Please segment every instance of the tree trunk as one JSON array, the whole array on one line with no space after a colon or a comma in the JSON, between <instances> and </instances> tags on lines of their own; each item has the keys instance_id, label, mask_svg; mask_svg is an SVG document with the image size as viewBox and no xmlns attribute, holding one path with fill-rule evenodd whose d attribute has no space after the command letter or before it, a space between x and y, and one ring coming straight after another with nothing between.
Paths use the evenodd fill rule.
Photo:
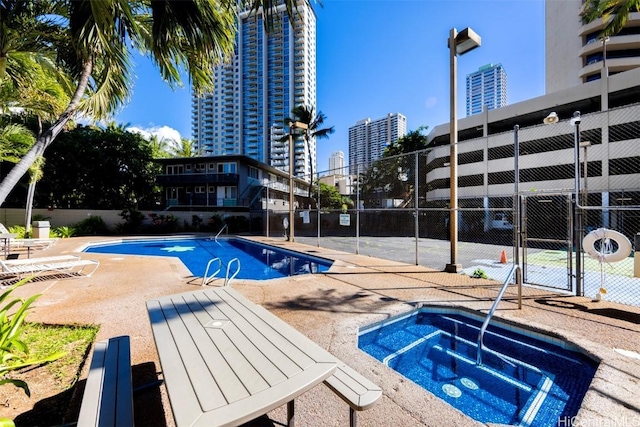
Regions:
<instances>
[{"instance_id":1,"label":"tree trunk","mask_svg":"<svg viewBox=\"0 0 640 427\"><path fill-rule=\"evenodd\" d=\"M35 188L38 180L38 176L42 177L40 173L42 165L37 168L40 169L32 174L28 189L26 205L25 222L25 237L29 237L32 235L31 231L31 227L33 206L33 202L35 194ZM40 115L37 115L38 129L37 135L40 136L42 135L42 123Z\"/></svg>"},{"instance_id":2,"label":"tree trunk","mask_svg":"<svg viewBox=\"0 0 640 427\"><path fill-rule=\"evenodd\" d=\"M36 180L32 179L29 184L27 196L26 206L25 221L25 237L31 236L31 222L33 202L35 192Z\"/></svg>"},{"instance_id":3,"label":"tree trunk","mask_svg":"<svg viewBox=\"0 0 640 427\"><path fill-rule=\"evenodd\" d=\"M309 184L308 197L310 200L312 197L312 188L314 176L313 160L311 154L310 146L310 142L307 134L305 134L304 140L308 155L309 156L310 174Z\"/></svg>"},{"instance_id":4,"label":"tree trunk","mask_svg":"<svg viewBox=\"0 0 640 427\"><path fill-rule=\"evenodd\" d=\"M67 107L55 123L50 128L37 138L36 142L23 158L18 162L0 184L0 207L4 204L9 193L13 190L20 180L38 158L43 155L46 149L55 139L74 114L86 90L89 78L92 72L93 66L92 60L89 60L84 66L83 71L79 78L76 90Z\"/></svg>"}]
</instances>

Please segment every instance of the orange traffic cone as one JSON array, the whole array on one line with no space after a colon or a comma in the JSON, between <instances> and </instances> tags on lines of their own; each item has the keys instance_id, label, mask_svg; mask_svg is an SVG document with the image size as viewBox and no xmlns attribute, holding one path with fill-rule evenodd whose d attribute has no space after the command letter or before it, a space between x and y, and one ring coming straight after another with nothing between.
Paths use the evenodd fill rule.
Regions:
<instances>
[{"instance_id":1,"label":"orange traffic cone","mask_svg":"<svg viewBox=\"0 0 640 427\"><path fill-rule=\"evenodd\" d=\"M501 252L500 259L500 263L503 264L507 264L508 261L507 258L506 250L502 250Z\"/></svg>"}]
</instances>

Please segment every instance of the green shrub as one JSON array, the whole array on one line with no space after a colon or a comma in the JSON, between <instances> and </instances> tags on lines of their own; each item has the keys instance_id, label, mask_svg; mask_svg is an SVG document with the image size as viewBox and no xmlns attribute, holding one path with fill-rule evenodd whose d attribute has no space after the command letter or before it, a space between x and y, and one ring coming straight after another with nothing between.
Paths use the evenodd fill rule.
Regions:
<instances>
[{"instance_id":1,"label":"green shrub","mask_svg":"<svg viewBox=\"0 0 640 427\"><path fill-rule=\"evenodd\" d=\"M145 219L145 215L141 212L135 209L127 208L122 211L119 215L122 217L125 222L122 224L117 224L116 227L117 232L121 234L137 233L142 230L142 225Z\"/></svg>"},{"instance_id":2,"label":"green shrub","mask_svg":"<svg viewBox=\"0 0 640 427\"><path fill-rule=\"evenodd\" d=\"M47 216L40 214L34 214L32 217L32 222L35 221L49 221L51 218Z\"/></svg>"},{"instance_id":3,"label":"green shrub","mask_svg":"<svg viewBox=\"0 0 640 427\"><path fill-rule=\"evenodd\" d=\"M76 235L76 231L74 227L65 226L61 226L59 227L55 227L51 228L51 234L56 237L61 238L68 238L72 237Z\"/></svg>"},{"instance_id":4,"label":"green shrub","mask_svg":"<svg viewBox=\"0 0 640 427\"><path fill-rule=\"evenodd\" d=\"M203 223L203 219L198 215L192 215L191 226L191 228L195 231L199 231L202 227Z\"/></svg>"},{"instance_id":5,"label":"green shrub","mask_svg":"<svg viewBox=\"0 0 640 427\"><path fill-rule=\"evenodd\" d=\"M208 222L208 226L209 230L217 233L222 227L224 224L224 222L221 216L217 214L213 214L215 215L211 216Z\"/></svg>"},{"instance_id":6,"label":"green shrub","mask_svg":"<svg viewBox=\"0 0 640 427\"><path fill-rule=\"evenodd\" d=\"M15 237L20 238L26 238L26 230L24 226L18 225L13 225L15 226L10 226L8 229L9 233L16 234L17 236Z\"/></svg>"},{"instance_id":7,"label":"green shrub","mask_svg":"<svg viewBox=\"0 0 640 427\"><path fill-rule=\"evenodd\" d=\"M149 216L151 219L151 224L150 231L154 233L169 233L177 231L178 227L178 218L170 214L166 215L160 214L150 213Z\"/></svg>"},{"instance_id":8,"label":"green shrub","mask_svg":"<svg viewBox=\"0 0 640 427\"><path fill-rule=\"evenodd\" d=\"M30 396L30 391L27 383L21 380L8 378L7 373L15 370L50 362L59 358L65 353L56 351L51 355L35 359L29 358L29 350L26 344L21 339L21 335L24 329L24 321L31 305L41 294L34 295L25 300L18 298L9 299L15 289L31 279L23 279L0 294L0 385L9 384L22 388L27 396Z\"/></svg>"},{"instance_id":9,"label":"green shrub","mask_svg":"<svg viewBox=\"0 0 640 427\"><path fill-rule=\"evenodd\" d=\"M483 269L479 268L476 268L473 272L471 276L471 277L476 278L487 279L488 277L486 273Z\"/></svg>"},{"instance_id":10,"label":"green shrub","mask_svg":"<svg viewBox=\"0 0 640 427\"><path fill-rule=\"evenodd\" d=\"M109 230L104 221L100 216L89 216L89 217L71 226L75 228L75 236L87 236L104 235L109 234Z\"/></svg>"},{"instance_id":11,"label":"green shrub","mask_svg":"<svg viewBox=\"0 0 640 427\"><path fill-rule=\"evenodd\" d=\"M249 231L249 221L246 217L242 216L232 216L225 218L224 222L228 225L229 233L240 233Z\"/></svg>"}]
</instances>

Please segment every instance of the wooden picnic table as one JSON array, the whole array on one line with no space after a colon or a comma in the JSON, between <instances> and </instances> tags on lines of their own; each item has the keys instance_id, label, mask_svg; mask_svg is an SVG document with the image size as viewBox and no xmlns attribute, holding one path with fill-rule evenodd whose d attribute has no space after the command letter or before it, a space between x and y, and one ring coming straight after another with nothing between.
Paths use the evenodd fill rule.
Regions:
<instances>
[{"instance_id":1,"label":"wooden picnic table","mask_svg":"<svg viewBox=\"0 0 640 427\"><path fill-rule=\"evenodd\" d=\"M294 424L294 398L318 384L334 373L338 364L337 359L308 338L262 307L253 303L230 287L218 287L164 297L147 301L147 308L173 414L177 426L235 426L245 423L287 403L289 426Z\"/></svg>"}]
</instances>

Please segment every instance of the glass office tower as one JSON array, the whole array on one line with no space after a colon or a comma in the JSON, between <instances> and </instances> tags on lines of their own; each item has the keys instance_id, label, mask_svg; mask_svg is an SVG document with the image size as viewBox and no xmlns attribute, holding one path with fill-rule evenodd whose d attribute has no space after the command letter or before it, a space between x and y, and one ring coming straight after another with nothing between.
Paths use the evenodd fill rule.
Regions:
<instances>
[{"instance_id":1,"label":"glass office tower","mask_svg":"<svg viewBox=\"0 0 640 427\"><path fill-rule=\"evenodd\" d=\"M466 76L466 116L481 113L485 105L488 110L504 107L507 103L507 76L501 64L489 64L479 68L479 70Z\"/></svg>"}]
</instances>

